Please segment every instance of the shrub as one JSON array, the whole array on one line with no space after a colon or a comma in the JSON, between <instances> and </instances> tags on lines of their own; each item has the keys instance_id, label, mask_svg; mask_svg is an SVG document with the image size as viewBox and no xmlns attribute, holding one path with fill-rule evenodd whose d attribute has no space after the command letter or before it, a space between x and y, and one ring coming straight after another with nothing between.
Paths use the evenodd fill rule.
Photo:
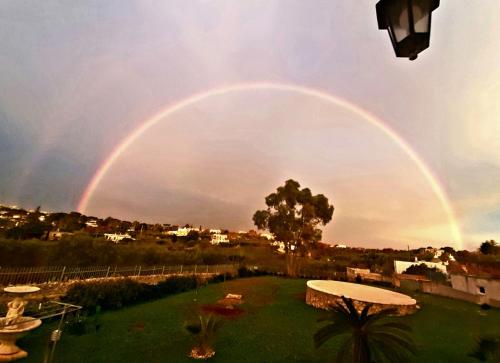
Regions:
<instances>
[{"instance_id":1,"label":"shrub","mask_svg":"<svg viewBox=\"0 0 500 363\"><path fill-rule=\"evenodd\" d=\"M118 309L124 306L155 299L195 289L202 284L209 282L220 282L224 281L224 275L218 275L208 281L199 279L195 276L178 276L170 277L156 285L150 285L126 278L109 281L87 282L80 282L73 285L62 298L62 301L81 306L92 315L101 309L106 310L111 310Z\"/></svg>"},{"instance_id":2,"label":"shrub","mask_svg":"<svg viewBox=\"0 0 500 363\"><path fill-rule=\"evenodd\" d=\"M148 285L140 283L130 279L118 279L120 280L85 283L77 283L71 287L63 298L63 301L82 306L87 310L93 314L96 310L97 306L101 306L105 310L118 309L125 305L129 305L141 301L145 300L152 295Z\"/></svg>"},{"instance_id":3,"label":"shrub","mask_svg":"<svg viewBox=\"0 0 500 363\"><path fill-rule=\"evenodd\" d=\"M270 274L266 271L255 268L252 268L250 269L246 267L240 267L237 272L238 276L242 278L245 277L252 277L269 275Z\"/></svg>"},{"instance_id":4,"label":"shrub","mask_svg":"<svg viewBox=\"0 0 500 363\"><path fill-rule=\"evenodd\" d=\"M161 296L164 296L182 292L194 289L198 286L201 281L195 276L180 276L178 277L171 277L157 284L156 288Z\"/></svg>"}]
</instances>

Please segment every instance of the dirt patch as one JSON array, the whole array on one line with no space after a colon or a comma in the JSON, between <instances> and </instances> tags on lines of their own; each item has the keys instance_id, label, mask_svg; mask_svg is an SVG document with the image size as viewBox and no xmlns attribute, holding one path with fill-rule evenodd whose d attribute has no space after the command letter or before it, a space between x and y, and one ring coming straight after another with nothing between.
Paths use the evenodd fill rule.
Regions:
<instances>
[{"instance_id":1,"label":"dirt patch","mask_svg":"<svg viewBox=\"0 0 500 363\"><path fill-rule=\"evenodd\" d=\"M240 316L244 313L244 310L238 307L232 306L232 307L216 304L206 304L201 307L201 310L205 313L211 314L222 317L232 319L236 318Z\"/></svg>"},{"instance_id":2,"label":"dirt patch","mask_svg":"<svg viewBox=\"0 0 500 363\"><path fill-rule=\"evenodd\" d=\"M293 298L297 300L299 300L303 302L305 302L306 298L306 292L299 292L301 293L297 293L293 295Z\"/></svg>"},{"instance_id":3,"label":"dirt patch","mask_svg":"<svg viewBox=\"0 0 500 363\"><path fill-rule=\"evenodd\" d=\"M129 332L137 333L142 332L144 331L145 327L145 323L141 321L137 322L136 322L129 327Z\"/></svg>"},{"instance_id":4,"label":"dirt patch","mask_svg":"<svg viewBox=\"0 0 500 363\"><path fill-rule=\"evenodd\" d=\"M225 296L228 292L229 293L242 295L245 302L245 304L252 306L261 306L273 303L279 288L279 284L257 277L255 278L243 278L226 282L223 287Z\"/></svg>"}]
</instances>

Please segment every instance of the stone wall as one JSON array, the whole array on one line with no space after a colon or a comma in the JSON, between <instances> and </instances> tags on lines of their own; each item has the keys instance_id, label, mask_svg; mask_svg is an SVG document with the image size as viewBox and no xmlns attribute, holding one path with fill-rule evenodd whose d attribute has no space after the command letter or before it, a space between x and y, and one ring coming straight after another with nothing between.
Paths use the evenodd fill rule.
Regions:
<instances>
[{"instance_id":1,"label":"stone wall","mask_svg":"<svg viewBox=\"0 0 500 363\"><path fill-rule=\"evenodd\" d=\"M314 307L327 310L333 305L338 304L343 304L342 297L323 292L307 287L306 294L306 303ZM418 310L418 305L402 305L380 304L373 304L369 311L372 313L380 312L380 311L388 309L397 309L397 315L407 315L412 314ZM367 303L360 301L353 300L355 306L359 312L365 307Z\"/></svg>"}]
</instances>

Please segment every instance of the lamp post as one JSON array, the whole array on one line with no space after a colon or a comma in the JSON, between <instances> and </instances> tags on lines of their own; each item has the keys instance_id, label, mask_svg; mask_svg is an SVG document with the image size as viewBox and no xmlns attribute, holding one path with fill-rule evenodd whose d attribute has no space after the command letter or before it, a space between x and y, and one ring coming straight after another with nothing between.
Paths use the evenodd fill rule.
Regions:
<instances>
[{"instance_id":1,"label":"lamp post","mask_svg":"<svg viewBox=\"0 0 500 363\"><path fill-rule=\"evenodd\" d=\"M428 48L429 44L431 24L431 13L440 5L440 0L380 0L376 5L377 20L379 29L387 29L394 49L397 57L404 57L414 61L420 52Z\"/></svg>"}]
</instances>

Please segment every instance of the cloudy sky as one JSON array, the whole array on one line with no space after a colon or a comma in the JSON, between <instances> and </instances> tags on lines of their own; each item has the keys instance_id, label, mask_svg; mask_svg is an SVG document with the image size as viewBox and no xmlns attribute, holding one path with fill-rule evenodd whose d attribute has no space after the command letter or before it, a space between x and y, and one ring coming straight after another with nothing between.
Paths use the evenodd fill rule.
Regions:
<instances>
[{"instance_id":1,"label":"cloudy sky","mask_svg":"<svg viewBox=\"0 0 500 363\"><path fill-rule=\"evenodd\" d=\"M343 99L373 115L397 133L425 163L450 201L466 248L474 248L485 239L500 239L500 2L495 0L473 1L463 0L443 1L433 15L431 46L413 62L395 57L386 32L377 30L374 1L231 0L129 1L2 1L0 16L0 203L55 210L76 210L84 190L100 166L124 139L151 117L193 95L232 85L259 82L307 87ZM252 228L251 217L255 210L264 207L264 197L290 177L316 192L325 194L336 207L333 222L325 228L324 241L366 246L458 245L446 212L428 180L407 153L387 134L353 111L311 95L279 89L247 89L206 97L165 117L136 138L112 164L90 196L84 212L88 214L145 220L152 222L191 223L239 230Z\"/></svg>"}]
</instances>

